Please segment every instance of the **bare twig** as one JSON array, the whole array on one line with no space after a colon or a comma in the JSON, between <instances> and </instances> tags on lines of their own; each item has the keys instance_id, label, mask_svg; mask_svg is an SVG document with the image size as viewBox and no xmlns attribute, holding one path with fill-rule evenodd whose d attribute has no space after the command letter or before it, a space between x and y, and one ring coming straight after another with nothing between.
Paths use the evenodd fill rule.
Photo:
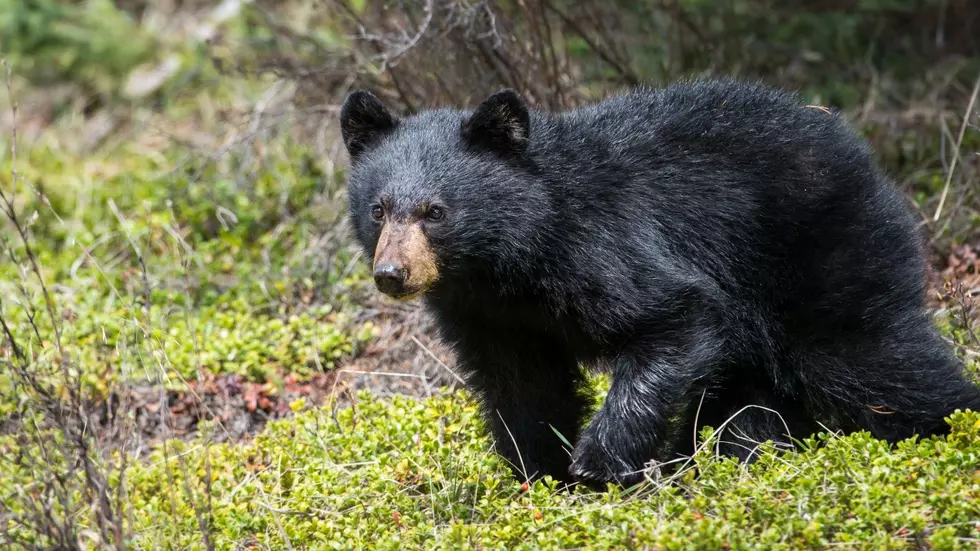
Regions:
<instances>
[{"instance_id":1,"label":"bare twig","mask_svg":"<svg viewBox=\"0 0 980 551\"><path fill-rule=\"evenodd\" d=\"M5 213L17 232L25 249L25 255L30 263L32 272L37 278L42 291L47 312L51 320L55 337L55 343L61 357L61 365L66 382L70 377L68 370L68 357L62 344L60 324L55 312L54 302L47 287L38 263L24 224L20 221L15 208L13 190L9 197L0 187L0 200ZM17 126L18 106L12 88L12 70L5 56L0 56L0 65L4 69L6 87L11 103L12 117L13 121L11 131L11 172L13 189L17 188L17 183L20 179L17 169Z\"/></svg>"},{"instance_id":2,"label":"bare twig","mask_svg":"<svg viewBox=\"0 0 980 551\"><path fill-rule=\"evenodd\" d=\"M954 150L954 156L950 168L947 172L946 180L932 221L937 223L940 218L945 204L952 180L959 158L959 154L965 134L966 128L968 127L970 118L980 90L980 77L978 77L973 88L968 105L964 114L956 144Z\"/></svg>"},{"instance_id":3,"label":"bare twig","mask_svg":"<svg viewBox=\"0 0 980 551\"><path fill-rule=\"evenodd\" d=\"M15 202L18 185L28 186L18 171L18 108L12 84L12 70L6 59L0 55L0 65L4 70L13 119L10 144L12 188L9 194L0 189L0 208L18 237L26 267L21 267L22 280L19 285L29 326L38 340L38 346L43 347L48 340L43 338L27 284L28 277L36 280L41 292L45 312L50 320L57 354L56 363L61 377L59 389L55 387L38 367L37 359L18 344L14 329L0 311L0 324L17 362L10 362L15 383L30 390L30 399L22 403L21 420L34 446L43 454L44 462L28 466L36 473L37 491L23 495L24 520L58 548L77 549L80 524L74 499L79 494L91 512L101 545L117 549L125 549L127 529L120 511L112 501L110 483L104 465L99 462L99 450L89 425L91 415L83 390L82 381L63 342L62 321L71 319L70 315L59 317L54 298L46 281L26 222L20 218ZM51 447L45 434L52 429L59 431L64 439L61 446ZM12 246L4 240L8 254L19 268L21 263ZM58 509L51 507L51 501L58 501ZM124 484L121 472L117 483ZM31 460L22 458L13 461Z\"/></svg>"},{"instance_id":4,"label":"bare twig","mask_svg":"<svg viewBox=\"0 0 980 551\"><path fill-rule=\"evenodd\" d=\"M589 36L580 25L555 6L548 0L541 0L548 9L554 13L592 49L601 59L607 63L617 71L624 82L629 85L633 86L641 83L637 74L631 69L612 56L609 52L594 41Z\"/></svg>"}]
</instances>

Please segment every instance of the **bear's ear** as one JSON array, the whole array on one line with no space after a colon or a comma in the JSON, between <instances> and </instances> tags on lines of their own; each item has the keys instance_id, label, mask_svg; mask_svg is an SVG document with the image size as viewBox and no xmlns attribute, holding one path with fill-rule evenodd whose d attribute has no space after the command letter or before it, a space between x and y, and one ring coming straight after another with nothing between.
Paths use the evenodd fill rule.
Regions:
<instances>
[{"instance_id":1,"label":"bear's ear","mask_svg":"<svg viewBox=\"0 0 980 551\"><path fill-rule=\"evenodd\" d=\"M399 120L389 112L379 99L369 91L363 90L357 90L348 95L341 109L340 118L342 137L351 159L354 159L375 141L394 130L399 125Z\"/></svg>"},{"instance_id":2,"label":"bear's ear","mask_svg":"<svg viewBox=\"0 0 980 551\"><path fill-rule=\"evenodd\" d=\"M474 146L485 148L499 153L521 155L526 150L529 140L530 118L526 103L515 90L505 89L497 92L487 98L475 111L472 115L461 122L461 134L464 140Z\"/></svg>"}]
</instances>

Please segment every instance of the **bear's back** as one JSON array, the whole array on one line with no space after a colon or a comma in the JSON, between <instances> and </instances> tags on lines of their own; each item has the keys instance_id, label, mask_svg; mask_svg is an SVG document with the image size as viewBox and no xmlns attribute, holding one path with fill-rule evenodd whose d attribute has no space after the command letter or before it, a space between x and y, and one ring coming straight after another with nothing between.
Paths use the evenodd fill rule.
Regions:
<instances>
[{"instance_id":1,"label":"bear's back","mask_svg":"<svg viewBox=\"0 0 980 551\"><path fill-rule=\"evenodd\" d=\"M745 155L759 161L760 150L775 153L786 148L796 150L818 146L829 154L844 155L848 158L869 157L870 151L866 144L848 123L825 107L807 104L796 94L756 83L727 78L707 78L676 82L664 88L638 87L588 106L568 111L543 124L571 140L587 140L607 144L614 149L634 155L642 152L633 150L675 144L691 153L721 151L730 156Z\"/></svg>"},{"instance_id":2,"label":"bear's back","mask_svg":"<svg viewBox=\"0 0 980 551\"><path fill-rule=\"evenodd\" d=\"M872 281L891 287L890 302L916 300L921 294L921 265L913 217L901 194L876 167L870 148L844 118L824 108L806 104L799 96L761 85L726 79L706 79L677 83L662 89L638 88L590 106L540 118L537 136L532 128L532 152L548 174L561 175L550 180L554 198L564 216L560 235L575 242L567 248L606 266L677 266L682 273L700 273L720 288L767 310L846 311L842 304L863 304L859 296L869 294ZM639 297L656 291L646 287L647 273L632 274L635 285L620 285ZM815 301L793 306L801 296L834 297L831 304Z\"/></svg>"}]
</instances>

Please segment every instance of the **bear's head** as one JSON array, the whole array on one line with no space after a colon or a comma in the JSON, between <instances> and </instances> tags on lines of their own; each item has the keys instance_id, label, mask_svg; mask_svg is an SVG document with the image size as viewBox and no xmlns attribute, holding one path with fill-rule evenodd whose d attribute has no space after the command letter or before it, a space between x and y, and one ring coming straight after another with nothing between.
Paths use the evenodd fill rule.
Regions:
<instances>
[{"instance_id":1,"label":"bear's head","mask_svg":"<svg viewBox=\"0 0 980 551\"><path fill-rule=\"evenodd\" d=\"M395 299L406 300L420 296L454 275L474 279L475 272L491 272L524 249L533 224L527 221L540 213L540 201L535 201L532 164L527 157L531 121L527 105L515 91L506 89L487 97L476 110L434 109L403 117L392 114L374 94L360 89L347 96L340 113L342 137L352 162L347 177L349 209L359 242L373 259L373 275L378 289Z\"/></svg>"}]
</instances>

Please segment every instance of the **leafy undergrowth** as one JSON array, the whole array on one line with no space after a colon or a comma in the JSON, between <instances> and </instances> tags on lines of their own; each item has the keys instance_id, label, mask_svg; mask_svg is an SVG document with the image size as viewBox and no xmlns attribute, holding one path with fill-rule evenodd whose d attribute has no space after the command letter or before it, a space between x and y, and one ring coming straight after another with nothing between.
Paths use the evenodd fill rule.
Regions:
<instances>
[{"instance_id":1,"label":"leafy undergrowth","mask_svg":"<svg viewBox=\"0 0 980 551\"><path fill-rule=\"evenodd\" d=\"M842 437L825 435L806 441L804 451L783 454L767 453L750 468L712 455L710 428L701 433L707 442L688 467L631 492L613 487L608 493L558 491L550 480L522 487L497 456L491 454L473 403L463 392L422 400L401 397L381 401L361 392L353 407L308 409L291 418L271 423L250 443L208 445L204 440L171 443L128 471L124 483L132 509L133 549L204 549L202 534L218 549L822 549L840 545L868 549L975 549L980 541L980 414L954 413L951 436L901 443L892 448L862 433ZM27 485L9 484L11 478L32 479L27 467L4 475L3 491L27 491ZM10 455L18 447L15 437L0 439L0 450Z\"/></svg>"},{"instance_id":2,"label":"leafy undergrowth","mask_svg":"<svg viewBox=\"0 0 980 551\"><path fill-rule=\"evenodd\" d=\"M2 220L4 262L0 262L0 313L11 329L18 348L34 356L34 369L49 379L60 377L58 337L88 396L99 401L120 385L158 385L177 391L196 379L233 375L249 383L281 384L286 376L302 382L332 369L374 335L374 326L361 320L348 291L362 277L362 269L335 231L342 205L327 194L334 179L319 172L300 146L279 141L265 160L249 162L240 154L229 154L214 163L191 163L176 153L150 155L138 150L85 158L54 147L35 147L17 163L18 185L10 185L10 162L0 163L0 185L13 190L20 222L28 234L29 252L9 221ZM15 388L9 374L0 373L0 414L12 414L27 398L24 387ZM35 260L57 310L57 333L45 308L44 290L33 271Z\"/></svg>"}]
</instances>

